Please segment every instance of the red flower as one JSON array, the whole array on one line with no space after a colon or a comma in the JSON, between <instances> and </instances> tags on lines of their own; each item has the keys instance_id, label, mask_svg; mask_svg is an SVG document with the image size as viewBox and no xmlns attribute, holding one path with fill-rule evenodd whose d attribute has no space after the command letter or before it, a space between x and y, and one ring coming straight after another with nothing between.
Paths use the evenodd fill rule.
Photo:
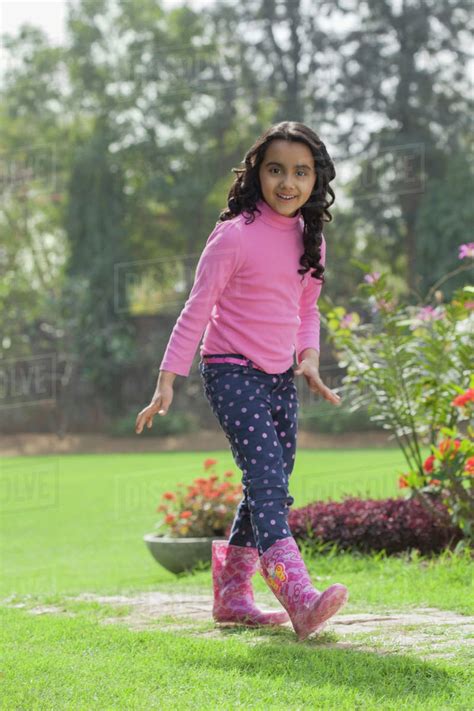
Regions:
<instances>
[{"instance_id":1,"label":"red flower","mask_svg":"<svg viewBox=\"0 0 474 711\"><path fill-rule=\"evenodd\" d=\"M186 519L191 517L192 516L192 512L187 510L182 512L181 511L180 518Z\"/></svg>"},{"instance_id":2,"label":"red flower","mask_svg":"<svg viewBox=\"0 0 474 711\"><path fill-rule=\"evenodd\" d=\"M463 393L457 396L452 400L451 405L456 406L462 407L466 405L466 403L470 401L474 401L474 388L469 388Z\"/></svg>"},{"instance_id":3,"label":"red flower","mask_svg":"<svg viewBox=\"0 0 474 711\"><path fill-rule=\"evenodd\" d=\"M175 516L171 514L168 514L165 518L165 522L166 524L170 524L174 522L175 520Z\"/></svg>"},{"instance_id":4,"label":"red flower","mask_svg":"<svg viewBox=\"0 0 474 711\"><path fill-rule=\"evenodd\" d=\"M425 472L429 473L433 472L434 468L435 457L434 455L430 455L425 461L423 465L423 468Z\"/></svg>"},{"instance_id":5,"label":"red flower","mask_svg":"<svg viewBox=\"0 0 474 711\"><path fill-rule=\"evenodd\" d=\"M218 460L210 458L209 458L204 461L204 468L206 471L217 463Z\"/></svg>"},{"instance_id":6,"label":"red flower","mask_svg":"<svg viewBox=\"0 0 474 711\"><path fill-rule=\"evenodd\" d=\"M469 474L474 474L474 457L471 457L467 459L465 467L465 471Z\"/></svg>"},{"instance_id":7,"label":"red flower","mask_svg":"<svg viewBox=\"0 0 474 711\"><path fill-rule=\"evenodd\" d=\"M437 479L430 479L429 484L432 485L437 485L441 484L441 481Z\"/></svg>"},{"instance_id":8,"label":"red flower","mask_svg":"<svg viewBox=\"0 0 474 711\"><path fill-rule=\"evenodd\" d=\"M165 492L162 498L169 500L174 500L176 499L176 495L172 492Z\"/></svg>"},{"instance_id":9,"label":"red flower","mask_svg":"<svg viewBox=\"0 0 474 711\"><path fill-rule=\"evenodd\" d=\"M450 451L454 446L454 450L458 450L461 443L462 442L458 439L453 440L448 437L440 442L438 449L443 455ZM453 459L455 455L455 451L452 451L449 457L451 459Z\"/></svg>"},{"instance_id":10,"label":"red flower","mask_svg":"<svg viewBox=\"0 0 474 711\"><path fill-rule=\"evenodd\" d=\"M229 478L233 476L234 474L234 472L229 470L224 473L224 477L228 477Z\"/></svg>"}]
</instances>

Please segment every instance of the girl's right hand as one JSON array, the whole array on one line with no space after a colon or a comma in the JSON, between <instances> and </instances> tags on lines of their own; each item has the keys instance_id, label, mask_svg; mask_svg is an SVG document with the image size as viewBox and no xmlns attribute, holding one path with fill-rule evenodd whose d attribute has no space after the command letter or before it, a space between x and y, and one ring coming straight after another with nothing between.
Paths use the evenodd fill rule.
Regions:
<instances>
[{"instance_id":1,"label":"girl's right hand","mask_svg":"<svg viewBox=\"0 0 474 711\"><path fill-rule=\"evenodd\" d=\"M153 418L157 413L163 416L166 414L173 399L173 385L168 383L158 383L155 393L150 404L137 414L135 429L137 435L141 433L145 424L145 422L149 430L152 426Z\"/></svg>"}]
</instances>

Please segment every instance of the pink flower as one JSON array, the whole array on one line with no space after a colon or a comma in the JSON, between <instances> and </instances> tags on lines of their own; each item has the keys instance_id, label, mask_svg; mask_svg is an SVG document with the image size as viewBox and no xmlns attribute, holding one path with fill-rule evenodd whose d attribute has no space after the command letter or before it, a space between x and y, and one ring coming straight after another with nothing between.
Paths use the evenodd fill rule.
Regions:
<instances>
[{"instance_id":1,"label":"pink flower","mask_svg":"<svg viewBox=\"0 0 474 711\"><path fill-rule=\"evenodd\" d=\"M341 328L351 328L351 326L354 320L354 317L352 313L348 313L344 315L339 324Z\"/></svg>"},{"instance_id":2,"label":"pink flower","mask_svg":"<svg viewBox=\"0 0 474 711\"><path fill-rule=\"evenodd\" d=\"M417 315L417 318L422 321L430 321L442 319L444 314L442 310L438 307L427 306L420 309Z\"/></svg>"},{"instance_id":3,"label":"pink flower","mask_svg":"<svg viewBox=\"0 0 474 711\"><path fill-rule=\"evenodd\" d=\"M474 258L474 242L470 242L470 243L463 244L459 246L459 250L458 257L459 259L470 258Z\"/></svg>"},{"instance_id":4,"label":"pink flower","mask_svg":"<svg viewBox=\"0 0 474 711\"><path fill-rule=\"evenodd\" d=\"M380 273L378 272L372 272L374 273L367 274L364 276L364 280L368 283L373 283L377 281L380 277Z\"/></svg>"}]
</instances>

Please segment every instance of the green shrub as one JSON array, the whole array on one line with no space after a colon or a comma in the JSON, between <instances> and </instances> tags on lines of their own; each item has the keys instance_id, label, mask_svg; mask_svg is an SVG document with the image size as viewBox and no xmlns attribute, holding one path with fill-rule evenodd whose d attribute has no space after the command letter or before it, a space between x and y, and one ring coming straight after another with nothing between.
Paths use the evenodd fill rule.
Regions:
<instances>
[{"instance_id":1,"label":"green shrub","mask_svg":"<svg viewBox=\"0 0 474 711\"><path fill-rule=\"evenodd\" d=\"M192 413L184 412L173 412L169 411L165 416L156 415L153 421L153 425L151 429L145 426L140 436L162 437L172 435L179 435L194 432L200 429L200 424L197 416ZM117 437L130 437L135 435L135 425L137 413L134 411L113 421L108 429L109 435Z\"/></svg>"},{"instance_id":2,"label":"green shrub","mask_svg":"<svg viewBox=\"0 0 474 711\"><path fill-rule=\"evenodd\" d=\"M305 431L323 433L339 434L343 433L382 430L383 428L376 423L372 422L366 409L360 409L356 411L352 411L346 406L342 405L336 409L333 405L325 401L309 406L300 408L299 423L299 428Z\"/></svg>"}]
</instances>

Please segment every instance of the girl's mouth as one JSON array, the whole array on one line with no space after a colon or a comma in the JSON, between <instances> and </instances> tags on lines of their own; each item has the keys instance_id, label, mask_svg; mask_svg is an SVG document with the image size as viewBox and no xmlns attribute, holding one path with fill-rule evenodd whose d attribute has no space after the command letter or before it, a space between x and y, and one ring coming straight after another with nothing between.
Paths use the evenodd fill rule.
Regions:
<instances>
[{"instance_id":1,"label":"girl's mouth","mask_svg":"<svg viewBox=\"0 0 474 711\"><path fill-rule=\"evenodd\" d=\"M296 199L296 196L288 196L284 194L276 194L278 199L279 199L283 201L288 202L294 199Z\"/></svg>"}]
</instances>

